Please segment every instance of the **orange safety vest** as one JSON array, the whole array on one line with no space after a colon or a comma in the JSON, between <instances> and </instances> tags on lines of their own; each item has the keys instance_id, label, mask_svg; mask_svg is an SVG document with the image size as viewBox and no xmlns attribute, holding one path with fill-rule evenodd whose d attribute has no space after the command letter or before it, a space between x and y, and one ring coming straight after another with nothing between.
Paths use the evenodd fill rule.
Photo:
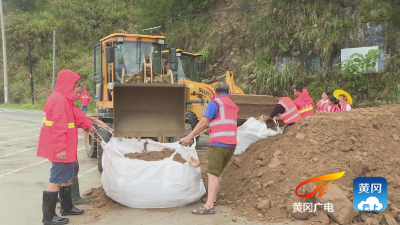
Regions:
<instances>
[{"instance_id":1,"label":"orange safety vest","mask_svg":"<svg viewBox=\"0 0 400 225\"><path fill-rule=\"evenodd\" d=\"M347 105L350 105L348 102L346 102L341 106L340 111L346 111ZM350 107L351 107L352 106L350 106Z\"/></svg>"},{"instance_id":2,"label":"orange safety vest","mask_svg":"<svg viewBox=\"0 0 400 225\"><path fill-rule=\"evenodd\" d=\"M328 112L327 107L328 109L328 102L323 102L322 98L317 104L317 112Z\"/></svg>"},{"instance_id":3,"label":"orange safety vest","mask_svg":"<svg viewBox=\"0 0 400 225\"><path fill-rule=\"evenodd\" d=\"M228 145L237 145L237 140L236 136L237 132L237 117L239 110L236 104L231 100L229 96L223 96L211 100L218 104L219 108L218 117L209 121L209 142L211 146L215 142L219 142Z\"/></svg>"},{"instance_id":4,"label":"orange safety vest","mask_svg":"<svg viewBox=\"0 0 400 225\"><path fill-rule=\"evenodd\" d=\"M280 113L280 115L286 126L291 123L295 123L299 121L302 118L296 106L292 100L290 98L286 97L282 97L278 104L284 107L285 108L285 112L284 113Z\"/></svg>"}]
</instances>

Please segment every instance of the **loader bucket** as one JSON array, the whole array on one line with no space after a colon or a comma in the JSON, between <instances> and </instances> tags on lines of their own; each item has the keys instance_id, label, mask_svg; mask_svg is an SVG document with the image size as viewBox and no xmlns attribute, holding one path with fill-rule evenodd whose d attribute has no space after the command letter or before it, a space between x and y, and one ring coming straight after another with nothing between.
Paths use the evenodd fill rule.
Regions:
<instances>
[{"instance_id":1,"label":"loader bucket","mask_svg":"<svg viewBox=\"0 0 400 225\"><path fill-rule=\"evenodd\" d=\"M251 117L258 119L261 115L266 115L270 114L273 110L277 102L273 96L265 95L242 95L229 95L231 99L235 102L239 109L238 120L238 126L242 125L245 121Z\"/></svg>"},{"instance_id":2,"label":"loader bucket","mask_svg":"<svg viewBox=\"0 0 400 225\"><path fill-rule=\"evenodd\" d=\"M181 138L185 133L185 120L186 98L186 85L173 84L133 83L118 84L116 83L113 90L114 124L114 137L134 137L138 138L147 137L155 137L159 138L164 137L174 137Z\"/></svg>"}]
</instances>

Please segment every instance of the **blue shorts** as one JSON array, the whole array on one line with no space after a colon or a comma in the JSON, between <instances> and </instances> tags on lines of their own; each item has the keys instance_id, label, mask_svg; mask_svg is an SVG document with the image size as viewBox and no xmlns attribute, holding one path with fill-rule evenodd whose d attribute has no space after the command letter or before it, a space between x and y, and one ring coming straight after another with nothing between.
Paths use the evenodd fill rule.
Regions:
<instances>
[{"instance_id":1,"label":"blue shorts","mask_svg":"<svg viewBox=\"0 0 400 225\"><path fill-rule=\"evenodd\" d=\"M74 162L68 163L52 162L52 166L50 172L50 183L54 183L58 184L63 183L68 183L68 181L74 177Z\"/></svg>"},{"instance_id":2,"label":"blue shorts","mask_svg":"<svg viewBox=\"0 0 400 225\"><path fill-rule=\"evenodd\" d=\"M88 111L88 106L83 106L82 104L81 109L83 111Z\"/></svg>"}]
</instances>

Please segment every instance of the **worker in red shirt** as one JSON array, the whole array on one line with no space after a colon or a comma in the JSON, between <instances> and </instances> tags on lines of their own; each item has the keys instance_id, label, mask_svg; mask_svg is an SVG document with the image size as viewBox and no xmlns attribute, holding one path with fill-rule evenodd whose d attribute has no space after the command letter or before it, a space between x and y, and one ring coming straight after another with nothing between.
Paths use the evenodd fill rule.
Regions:
<instances>
[{"instance_id":1,"label":"worker in red shirt","mask_svg":"<svg viewBox=\"0 0 400 225\"><path fill-rule=\"evenodd\" d=\"M59 194L61 207L60 212L62 216L69 215L82 215L84 211L75 207L72 202L71 189L71 180L74 175L74 163L77 158L78 135L77 126L78 125L88 128L90 133L96 132L96 128L92 125L92 120L81 114L74 112L75 108L73 102L77 96L73 93L74 87L80 76L71 70L60 70L57 75L57 79L55 89L48 99L43 109L44 112L42 125L40 133L37 156L46 158L53 163L50 172L50 182L47 188L43 193L43 206L42 204L43 217L42 224L65 224L69 222L69 218L61 218L55 212L57 197Z\"/></svg>"},{"instance_id":2,"label":"worker in red shirt","mask_svg":"<svg viewBox=\"0 0 400 225\"><path fill-rule=\"evenodd\" d=\"M314 104L313 100L310 96L307 89L303 89L303 87L299 85L296 85L294 89L294 94L297 96L293 101L295 104L299 112L302 117L315 115L314 114Z\"/></svg>"},{"instance_id":3,"label":"worker in red shirt","mask_svg":"<svg viewBox=\"0 0 400 225\"><path fill-rule=\"evenodd\" d=\"M88 111L88 105L90 101L90 96L86 88L83 92L84 93L80 96L81 106L81 110L85 112Z\"/></svg>"}]
</instances>

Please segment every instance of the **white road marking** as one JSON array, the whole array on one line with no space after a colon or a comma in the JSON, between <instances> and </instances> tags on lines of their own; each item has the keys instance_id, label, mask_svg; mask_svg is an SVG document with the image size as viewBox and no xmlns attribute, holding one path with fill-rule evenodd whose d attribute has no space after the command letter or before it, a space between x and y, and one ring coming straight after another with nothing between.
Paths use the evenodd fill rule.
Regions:
<instances>
[{"instance_id":1,"label":"white road marking","mask_svg":"<svg viewBox=\"0 0 400 225\"><path fill-rule=\"evenodd\" d=\"M83 173L78 175L78 178L80 178L84 175L94 171L97 170L98 167L97 166L93 168L88 170L89 171L87 171Z\"/></svg>"},{"instance_id":2,"label":"white road marking","mask_svg":"<svg viewBox=\"0 0 400 225\"><path fill-rule=\"evenodd\" d=\"M0 136L2 134L8 134L12 133L23 132L35 130L37 130L41 127L39 127L35 129L22 130L9 132L1 133L0 132Z\"/></svg>"},{"instance_id":3,"label":"white road marking","mask_svg":"<svg viewBox=\"0 0 400 225\"><path fill-rule=\"evenodd\" d=\"M50 162L48 161L50 160L46 159L45 160L32 164L16 170L0 175L0 178L6 176L11 175L15 173L20 172L22 170L38 165L42 164L46 162ZM92 172L90 171L86 171L85 173ZM82 149L84 148L80 148L78 150Z\"/></svg>"},{"instance_id":4,"label":"white road marking","mask_svg":"<svg viewBox=\"0 0 400 225\"><path fill-rule=\"evenodd\" d=\"M46 160L41 161L27 166L13 171L0 175L0 178L8 175L12 175L13 174L21 171L22 170L38 165L42 164L46 162L49 162L47 158Z\"/></svg>"},{"instance_id":5,"label":"white road marking","mask_svg":"<svg viewBox=\"0 0 400 225\"><path fill-rule=\"evenodd\" d=\"M2 158L16 154L28 151L34 149L38 148L37 147L34 147L30 148L22 150L15 152L0 156L0 158Z\"/></svg>"},{"instance_id":6,"label":"white road marking","mask_svg":"<svg viewBox=\"0 0 400 225\"><path fill-rule=\"evenodd\" d=\"M9 142L18 140L30 138L34 137L38 137L40 135L33 135L35 136L24 137L16 139L6 141L0 142L0 144Z\"/></svg>"}]
</instances>

